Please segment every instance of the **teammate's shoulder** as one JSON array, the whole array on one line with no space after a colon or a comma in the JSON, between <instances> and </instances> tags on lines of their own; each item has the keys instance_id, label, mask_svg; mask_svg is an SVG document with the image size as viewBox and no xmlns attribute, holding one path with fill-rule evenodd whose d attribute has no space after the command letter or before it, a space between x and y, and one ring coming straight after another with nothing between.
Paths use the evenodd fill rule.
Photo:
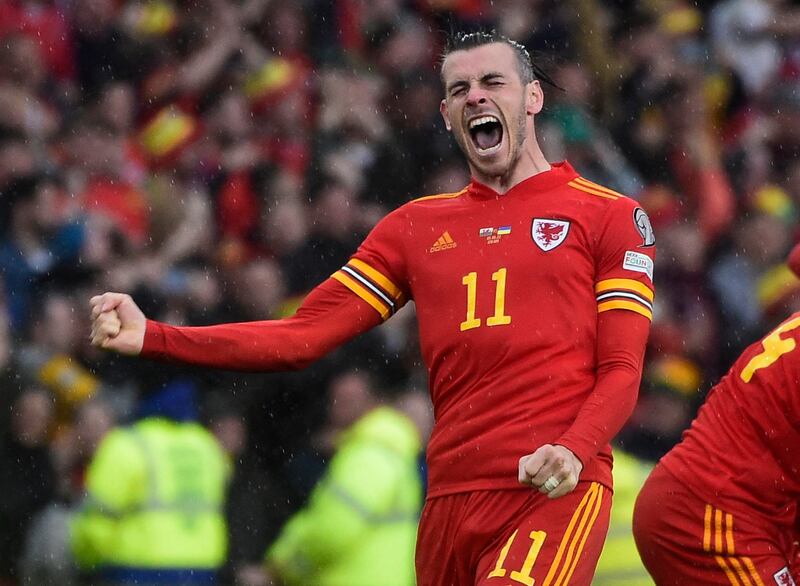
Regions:
<instances>
[{"instance_id":1,"label":"teammate's shoulder","mask_svg":"<svg viewBox=\"0 0 800 586\"><path fill-rule=\"evenodd\" d=\"M774 336L778 334L783 338L789 337L800 338L800 311L791 314L768 332L764 337Z\"/></svg>"},{"instance_id":2,"label":"teammate's shoulder","mask_svg":"<svg viewBox=\"0 0 800 586\"><path fill-rule=\"evenodd\" d=\"M458 201L465 196L470 186L465 186L464 188L456 192L432 194L413 199L407 203L403 207L409 206L430 205L441 205L450 202Z\"/></svg>"},{"instance_id":3,"label":"teammate's shoulder","mask_svg":"<svg viewBox=\"0 0 800 586\"><path fill-rule=\"evenodd\" d=\"M619 206L637 206L636 202L628 196L578 175L574 178L567 182L567 188L572 190L582 197L590 198L593 201L614 203Z\"/></svg>"}]
</instances>

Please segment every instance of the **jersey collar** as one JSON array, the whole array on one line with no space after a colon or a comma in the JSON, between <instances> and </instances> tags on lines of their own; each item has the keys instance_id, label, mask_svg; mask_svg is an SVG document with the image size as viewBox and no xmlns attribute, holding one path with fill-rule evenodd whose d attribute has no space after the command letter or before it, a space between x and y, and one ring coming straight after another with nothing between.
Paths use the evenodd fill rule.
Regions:
<instances>
[{"instance_id":1,"label":"jersey collar","mask_svg":"<svg viewBox=\"0 0 800 586\"><path fill-rule=\"evenodd\" d=\"M500 194L491 188L473 179L469 186L469 191L470 195L479 199L495 199L509 196L519 191L545 191L566 183L577 177L577 173L567 161L551 164L551 169L534 175L526 179L515 185L504 194Z\"/></svg>"}]
</instances>

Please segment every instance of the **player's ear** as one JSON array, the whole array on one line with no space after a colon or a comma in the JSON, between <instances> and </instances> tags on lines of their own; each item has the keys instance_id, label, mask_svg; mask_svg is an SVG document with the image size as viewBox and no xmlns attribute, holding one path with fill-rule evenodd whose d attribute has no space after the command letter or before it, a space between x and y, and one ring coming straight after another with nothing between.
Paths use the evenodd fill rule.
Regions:
<instances>
[{"instance_id":1,"label":"player's ear","mask_svg":"<svg viewBox=\"0 0 800 586\"><path fill-rule=\"evenodd\" d=\"M451 125L447 108L446 100L442 99L440 103L440 112L444 121L447 130L452 132L452 125Z\"/></svg>"},{"instance_id":2,"label":"player's ear","mask_svg":"<svg viewBox=\"0 0 800 586\"><path fill-rule=\"evenodd\" d=\"M540 82L538 80L534 80L526 85L525 90L526 113L529 115L533 115L537 114L543 109L544 97Z\"/></svg>"}]
</instances>

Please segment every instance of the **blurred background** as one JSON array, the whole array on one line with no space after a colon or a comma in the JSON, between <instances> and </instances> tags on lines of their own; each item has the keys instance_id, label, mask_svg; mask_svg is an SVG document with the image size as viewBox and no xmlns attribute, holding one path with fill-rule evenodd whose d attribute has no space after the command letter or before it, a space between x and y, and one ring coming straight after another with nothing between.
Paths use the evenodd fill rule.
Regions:
<instances>
[{"instance_id":1,"label":"blurred background","mask_svg":"<svg viewBox=\"0 0 800 586\"><path fill-rule=\"evenodd\" d=\"M88 297L105 289L130 292L148 316L175 324L203 324L290 316L309 289L343 265L370 228L388 211L417 196L458 190L469 181L468 170L440 121L438 63L445 32L492 28L525 44L563 91L545 85L545 110L537 119L537 131L549 160L568 159L585 177L632 196L649 212L658 240L654 318L639 406L619 442L639 459L655 460L676 442L708 390L743 348L800 305L800 283L783 261L800 234L800 4L788 1L576 0L0 0L0 406L0 490L11 497L0 503L0 585L19 584L31 524L49 504L74 505L82 498L87 464L107 431L131 421L150 394L177 384L191 387L201 422L214 433L234 467L228 491L228 577L241 565L258 561L289 515L302 505L335 448L337 435L370 408L371 387L425 391L427 375L418 355L413 307L301 373L248 375L164 366L102 354L88 345Z\"/></svg>"}]
</instances>

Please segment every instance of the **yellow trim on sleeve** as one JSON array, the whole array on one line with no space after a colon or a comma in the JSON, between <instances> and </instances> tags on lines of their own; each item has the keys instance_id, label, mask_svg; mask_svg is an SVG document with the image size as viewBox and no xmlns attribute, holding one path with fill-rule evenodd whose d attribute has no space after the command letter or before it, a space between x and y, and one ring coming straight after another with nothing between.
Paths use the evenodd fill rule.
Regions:
<instances>
[{"instance_id":1,"label":"yellow trim on sleeve","mask_svg":"<svg viewBox=\"0 0 800 586\"><path fill-rule=\"evenodd\" d=\"M638 293L645 297L648 301L653 301L655 292L646 285L639 281L631 279L617 278L612 279L608 279L598 282L595 286L595 292L600 293L611 290L620 289L627 289Z\"/></svg>"},{"instance_id":2,"label":"yellow trim on sleeve","mask_svg":"<svg viewBox=\"0 0 800 586\"><path fill-rule=\"evenodd\" d=\"M466 187L459 192L451 193L447 193L425 196L412 200L412 202L419 202L436 199L446 199L455 198L461 196L469 189Z\"/></svg>"},{"instance_id":3,"label":"yellow trim on sleeve","mask_svg":"<svg viewBox=\"0 0 800 586\"><path fill-rule=\"evenodd\" d=\"M574 181L586 187L592 188L599 191L606 193L613 196L620 197L627 197L623 194L618 192L604 186L588 180L586 178L578 176Z\"/></svg>"},{"instance_id":4,"label":"yellow trim on sleeve","mask_svg":"<svg viewBox=\"0 0 800 586\"><path fill-rule=\"evenodd\" d=\"M402 292L397 286L381 273L366 263L358 259L352 258L347 264L351 265L366 275L385 290L387 292L396 300L402 298Z\"/></svg>"},{"instance_id":5,"label":"yellow trim on sleeve","mask_svg":"<svg viewBox=\"0 0 800 586\"><path fill-rule=\"evenodd\" d=\"M593 195L607 199L614 200L619 199L619 197L608 194L585 186L578 183L574 180L573 180L569 182L568 181L568 185L580 191Z\"/></svg>"},{"instance_id":6,"label":"yellow trim on sleeve","mask_svg":"<svg viewBox=\"0 0 800 586\"><path fill-rule=\"evenodd\" d=\"M331 276L338 281L373 307L380 314L382 319L386 320L390 313L389 308L369 291L343 272L338 271Z\"/></svg>"},{"instance_id":7,"label":"yellow trim on sleeve","mask_svg":"<svg viewBox=\"0 0 800 586\"><path fill-rule=\"evenodd\" d=\"M632 311L640 314L652 321L652 312L643 306L632 301L622 300L614 300L603 302L598 304L598 313L616 309L622 309Z\"/></svg>"}]
</instances>

